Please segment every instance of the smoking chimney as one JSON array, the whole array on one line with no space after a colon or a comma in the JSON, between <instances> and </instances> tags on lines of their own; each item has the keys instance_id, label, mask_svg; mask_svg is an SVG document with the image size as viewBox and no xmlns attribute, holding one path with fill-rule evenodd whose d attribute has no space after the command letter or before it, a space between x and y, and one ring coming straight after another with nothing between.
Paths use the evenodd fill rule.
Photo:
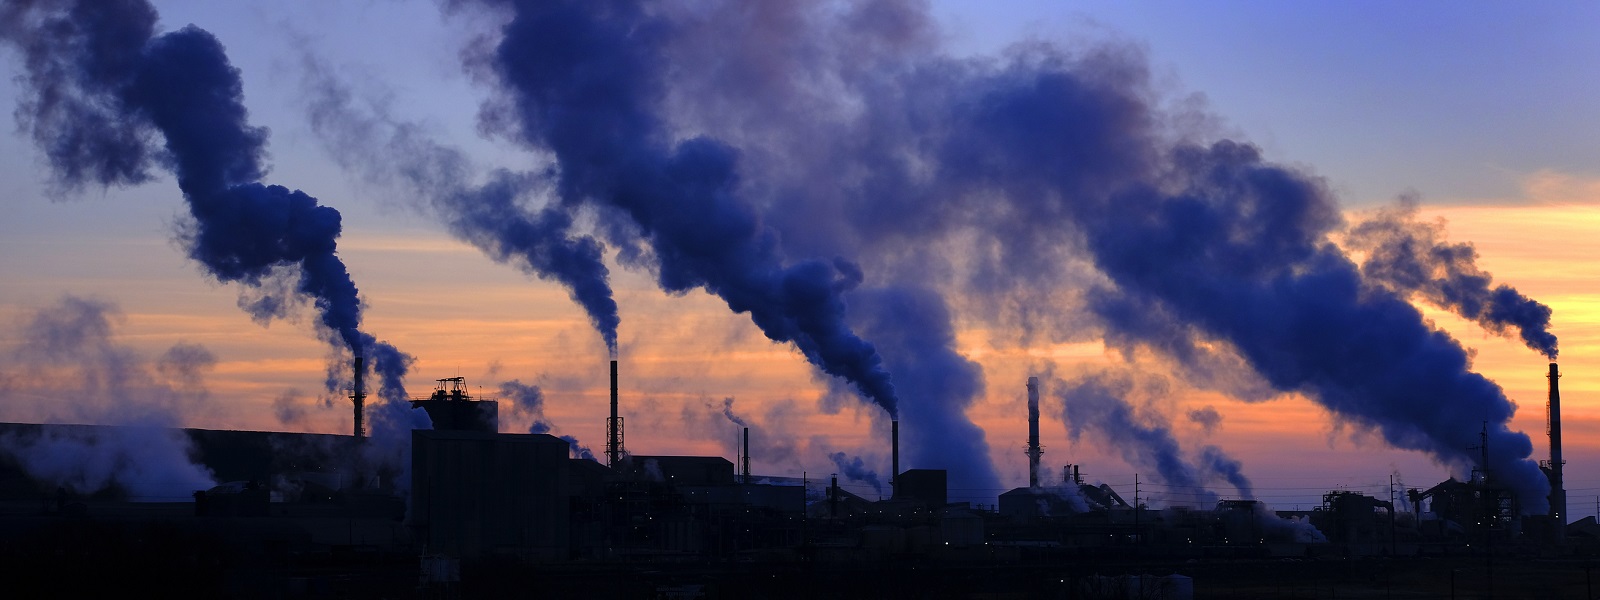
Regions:
<instances>
[{"instance_id":1,"label":"smoking chimney","mask_svg":"<svg viewBox=\"0 0 1600 600\"><path fill-rule=\"evenodd\" d=\"M749 485L751 476L749 446L749 427L743 427L743 454L741 459L742 469L741 467L742 482Z\"/></svg>"},{"instance_id":2,"label":"smoking chimney","mask_svg":"<svg viewBox=\"0 0 1600 600\"><path fill-rule=\"evenodd\" d=\"M899 427L898 420L892 420L892 469L890 477L891 491L891 498L897 496L898 488L899 462Z\"/></svg>"},{"instance_id":3,"label":"smoking chimney","mask_svg":"<svg viewBox=\"0 0 1600 600\"><path fill-rule=\"evenodd\" d=\"M616 467L620 462L623 451L623 420L618 414L618 360L610 360L610 416L607 422L607 433L606 452L609 466Z\"/></svg>"},{"instance_id":4,"label":"smoking chimney","mask_svg":"<svg viewBox=\"0 0 1600 600\"><path fill-rule=\"evenodd\" d=\"M1026 452L1029 458L1029 488L1039 488L1039 470L1042 451L1039 440L1039 382L1037 377L1029 377L1027 382L1028 398L1028 412L1029 434Z\"/></svg>"},{"instance_id":5,"label":"smoking chimney","mask_svg":"<svg viewBox=\"0 0 1600 600\"><path fill-rule=\"evenodd\" d=\"M1561 420L1560 401L1558 381L1560 377L1557 363L1553 362L1549 364L1549 397L1547 406L1548 432L1550 444L1550 458L1547 468L1551 489L1549 500L1551 517L1556 521L1557 530L1561 531L1568 517L1566 492L1563 486L1563 468L1564 462L1561 443Z\"/></svg>"},{"instance_id":6,"label":"smoking chimney","mask_svg":"<svg viewBox=\"0 0 1600 600\"><path fill-rule=\"evenodd\" d=\"M362 356L355 356L354 361L354 383L351 397L353 404L354 425L353 432L354 437L359 439L364 437L364 402L365 398L364 383L364 360Z\"/></svg>"}]
</instances>

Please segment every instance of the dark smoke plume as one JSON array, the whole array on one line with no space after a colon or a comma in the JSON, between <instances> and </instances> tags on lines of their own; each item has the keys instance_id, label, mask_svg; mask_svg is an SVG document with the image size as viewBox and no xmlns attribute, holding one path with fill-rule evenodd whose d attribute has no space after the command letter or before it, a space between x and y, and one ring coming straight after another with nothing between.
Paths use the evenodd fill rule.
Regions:
<instances>
[{"instance_id":1,"label":"dark smoke plume","mask_svg":"<svg viewBox=\"0 0 1600 600\"><path fill-rule=\"evenodd\" d=\"M1243 474L1241 462L1231 457L1218 447L1213 445L1203 447L1197 461L1203 469L1221 477L1237 490L1240 497L1246 499L1254 498L1253 485L1247 477Z\"/></svg>"},{"instance_id":2,"label":"dark smoke plume","mask_svg":"<svg viewBox=\"0 0 1600 600\"><path fill-rule=\"evenodd\" d=\"M866 467L862 458L858 456L852 458L843 452L835 452L828 455L829 459L833 462L839 474L843 476L849 481L863 483L871 486L879 494L883 494L883 483L876 471Z\"/></svg>"},{"instance_id":3,"label":"dark smoke plume","mask_svg":"<svg viewBox=\"0 0 1600 600\"><path fill-rule=\"evenodd\" d=\"M1352 228L1347 239L1351 248L1367 253L1361 267L1362 275L1404 296L1417 294L1429 303L1476 322L1491 332L1505 336L1515 332L1527 346L1554 362L1558 354L1556 337L1548 331L1553 310L1504 284L1492 287L1492 276L1476 267L1477 251L1471 243L1448 243L1442 222L1417 222L1418 205L1415 197L1404 197L1398 206L1380 210L1376 215Z\"/></svg>"},{"instance_id":4,"label":"dark smoke plume","mask_svg":"<svg viewBox=\"0 0 1600 600\"><path fill-rule=\"evenodd\" d=\"M519 379L500 383L500 395L511 401L511 406L530 420L529 434L550 434L557 428L544 415L544 397L541 389L536 385L524 384ZM571 457L599 462L592 450L580 443L578 439L570 435L558 435L559 438L568 443Z\"/></svg>"},{"instance_id":5,"label":"dark smoke plume","mask_svg":"<svg viewBox=\"0 0 1600 600\"><path fill-rule=\"evenodd\" d=\"M875 288L858 290L853 297L853 323L885 352L885 366L898 376L897 391L910 401L904 402L901 413L902 468L940 468L948 471L952 501L983 502L1002 487L991 462L985 432L966 416L966 410L981 396L985 385L981 367L955 351L955 331L945 301L933 291L908 285L896 288Z\"/></svg>"},{"instance_id":6,"label":"dark smoke plume","mask_svg":"<svg viewBox=\"0 0 1600 600\"><path fill-rule=\"evenodd\" d=\"M1063 403L1063 417L1071 441L1078 442L1086 432L1098 437L1106 445L1117 449L1127 463L1137 468L1150 470L1156 481L1166 486L1170 501L1207 508L1219 498L1207 485L1211 475L1221 475L1244 498L1253 498L1252 484L1242 475L1241 464L1212 445L1203 449L1197 466L1184 457L1181 448L1168 423L1151 415L1138 415L1126 398L1136 393L1134 382L1129 378L1108 373L1097 373L1068 382L1056 382L1050 386Z\"/></svg>"},{"instance_id":7,"label":"dark smoke plume","mask_svg":"<svg viewBox=\"0 0 1600 600\"><path fill-rule=\"evenodd\" d=\"M1261 161L1257 149L1229 141L1206 146L1177 146L1156 184L1135 184L1105 197L1105 201L1070 203L1097 264L1117 285L1096 290L1090 307L1104 319L1111 338L1160 348L1176 331L1193 340L1220 340L1231 344L1276 390L1304 392L1345 421L1378 430L1393 447L1425 451L1441 462L1461 469L1475 461L1470 451L1481 423L1490 422L1490 469L1498 480L1516 489L1526 509L1540 512L1548 483L1531 460L1530 438L1507 427L1515 408L1497 385L1469 370L1468 353L1448 335L1429 326L1417 309L1399 296L1365 282L1357 266L1328 239L1342 223L1332 199L1317 179ZM1044 184L1054 177L1050 173L1022 170L1010 174ZM1162 338L1142 337L1156 323ZM1030 182L1023 180L996 184L1013 188ZM1015 157L1029 154L1025 147L1012 150Z\"/></svg>"},{"instance_id":8,"label":"dark smoke plume","mask_svg":"<svg viewBox=\"0 0 1600 600\"><path fill-rule=\"evenodd\" d=\"M248 124L239 72L229 62L220 41L194 25L156 36L156 11L144 1L9 0L0 9L0 38L23 51L28 88L17 117L45 153L61 189L75 189L87 185L130 185L148 180L150 164L158 163L172 171L187 202L191 219L180 225L179 237L190 256L221 282L241 282L256 290L256 297L240 304L260 321L280 316L291 299L275 297L268 285L287 268L298 273L293 292L313 302L322 323L351 353L368 356L384 384L384 398L405 398L400 383L411 358L360 330L361 308L357 290L335 248L342 224L338 212L300 191L261 183L267 131Z\"/></svg>"},{"instance_id":9,"label":"dark smoke plume","mask_svg":"<svg viewBox=\"0 0 1600 600\"><path fill-rule=\"evenodd\" d=\"M1191 410L1188 414L1189 421L1199 424L1206 433L1214 433L1220 426L1222 419L1222 415L1213 407L1208 405L1199 409Z\"/></svg>"},{"instance_id":10,"label":"dark smoke plume","mask_svg":"<svg viewBox=\"0 0 1600 600\"><path fill-rule=\"evenodd\" d=\"M787 261L775 230L763 223L758 208L742 195L738 150L710 136L679 140L656 112L667 82L661 49L675 34L669 22L651 18L646 9L631 2L560 2L512 3L515 12L485 64L504 85L505 98L485 112L486 125L502 125L515 131L517 140L537 150L553 152L559 165L554 186L563 203L598 206L603 228L620 247L631 248L643 241L661 289L675 294L701 288L722 298L734 312L746 313L771 340L792 343L819 369L852 382L867 397L895 416L898 410L894 388L875 348L846 327L843 293L859 283L859 271L832 260Z\"/></svg>"},{"instance_id":11,"label":"dark smoke plume","mask_svg":"<svg viewBox=\"0 0 1600 600\"><path fill-rule=\"evenodd\" d=\"M355 106L352 92L332 76L327 65L307 56L305 85L311 97L308 108L313 127L335 161L376 185L394 185L445 220L452 234L476 247L497 262L513 264L526 273L563 284L595 325L612 356L616 357L619 319L600 242L589 236L574 234L572 207L552 202L538 209L525 205L530 196L549 196L544 178L497 169L482 184L474 184L474 170L465 153L432 140L415 124L397 122L383 113L362 111Z\"/></svg>"},{"instance_id":12,"label":"dark smoke plume","mask_svg":"<svg viewBox=\"0 0 1600 600\"><path fill-rule=\"evenodd\" d=\"M1060 339L1098 334L1116 349L1150 348L1195 373L1234 363L1281 393L1304 393L1347 422L1374 429L1396 448L1420 450L1457 469L1468 465L1479 422L1491 422L1491 469L1537 513L1546 494L1526 436L1507 428L1513 407L1497 386L1469 370L1466 350L1428 325L1405 299L1372 283L1330 239L1344 227L1339 207L1318 178L1262 160L1256 147L1173 126L1210 121L1206 115L1164 113L1141 56L1125 47L1101 44L1074 54L1042 42L1021 45L999 58L957 59L941 54L922 5L908 1L863 4L710 2L693 10L634 2L484 2L513 9L497 47L477 62L506 92L483 112L486 129L517 131L521 141L556 155L560 196L568 203L596 203L616 246L646 240L665 290L709 289L752 317L772 339L790 340L828 373L845 376L881 403L888 366L921 364L901 346L880 358L839 323L848 296L854 320L862 315L856 273L897 290L908 284L983 300L975 314ZM850 257L849 270L814 261L779 267L787 255ZM964 421L959 400L929 409L952 422ZM1082 318L1051 318L1047 305Z\"/></svg>"}]
</instances>

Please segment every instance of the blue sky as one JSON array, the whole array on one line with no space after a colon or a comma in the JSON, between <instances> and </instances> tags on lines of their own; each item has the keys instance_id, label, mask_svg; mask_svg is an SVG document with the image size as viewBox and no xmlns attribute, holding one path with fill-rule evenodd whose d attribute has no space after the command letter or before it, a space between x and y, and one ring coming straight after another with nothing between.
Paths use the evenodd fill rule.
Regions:
<instances>
[{"instance_id":1,"label":"blue sky","mask_svg":"<svg viewBox=\"0 0 1600 600\"><path fill-rule=\"evenodd\" d=\"M1600 174L1600 15L1600 5L1577 2L1111 2L1001 2L937 2L959 48L988 53L1020 38L1073 39L1077 32L1120 39L1146 48L1155 72L1171 80L1173 93L1202 95L1214 112L1277 160L1306 164L1342 190L1347 203L1383 202L1408 189L1439 201L1493 200L1517 195L1522 174L1545 168L1593 177Z\"/></svg>"}]
</instances>

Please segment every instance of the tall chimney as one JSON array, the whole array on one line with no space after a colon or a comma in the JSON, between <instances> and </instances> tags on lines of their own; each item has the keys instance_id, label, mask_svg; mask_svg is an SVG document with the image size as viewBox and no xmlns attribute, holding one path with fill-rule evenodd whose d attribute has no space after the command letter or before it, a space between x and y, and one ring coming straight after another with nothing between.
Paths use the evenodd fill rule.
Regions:
<instances>
[{"instance_id":1,"label":"tall chimney","mask_svg":"<svg viewBox=\"0 0 1600 600\"><path fill-rule=\"evenodd\" d=\"M606 451L608 462L608 466L615 467L619 465L623 451L623 422L618 413L618 360L610 360L610 416L607 422L607 434Z\"/></svg>"},{"instance_id":2,"label":"tall chimney","mask_svg":"<svg viewBox=\"0 0 1600 600\"><path fill-rule=\"evenodd\" d=\"M743 428L743 454L741 459L742 465L742 483L749 484L751 475L749 447L749 427Z\"/></svg>"},{"instance_id":3,"label":"tall chimney","mask_svg":"<svg viewBox=\"0 0 1600 600\"><path fill-rule=\"evenodd\" d=\"M838 517L838 512L839 490L837 474L832 474L831 483L828 491L829 511L830 517Z\"/></svg>"},{"instance_id":4,"label":"tall chimney","mask_svg":"<svg viewBox=\"0 0 1600 600\"><path fill-rule=\"evenodd\" d=\"M899 464L899 427L898 420L892 420L892 471L890 476L891 492L891 498L897 496L898 488L898 476L900 471Z\"/></svg>"},{"instance_id":5,"label":"tall chimney","mask_svg":"<svg viewBox=\"0 0 1600 600\"><path fill-rule=\"evenodd\" d=\"M1028 399L1028 412L1029 434L1026 452L1029 458L1029 488L1039 488L1039 470L1042 451L1039 440L1039 382L1037 377L1029 377L1027 381Z\"/></svg>"},{"instance_id":6,"label":"tall chimney","mask_svg":"<svg viewBox=\"0 0 1600 600\"><path fill-rule=\"evenodd\" d=\"M1558 381L1560 377L1557 363L1553 362L1549 366L1549 398L1547 407L1548 431L1550 446L1550 458L1548 472L1551 488L1549 499L1551 517L1556 521L1558 532L1562 529L1568 518L1566 492L1564 488L1563 473L1564 460L1562 455L1561 436L1561 420L1560 401Z\"/></svg>"},{"instance_id":7,"label":"tall chimney","mask_svg":"<svg viewBox=\"0 0 1600 600\"><path fill-rule=\"evenodd\" d=\"M364 383L364 358L357 355L354 359L353 389L352 395L354 423L353 432L354 437L358 439L364 438L364 402L365 398Z\"/></svg>"}]
</instances>

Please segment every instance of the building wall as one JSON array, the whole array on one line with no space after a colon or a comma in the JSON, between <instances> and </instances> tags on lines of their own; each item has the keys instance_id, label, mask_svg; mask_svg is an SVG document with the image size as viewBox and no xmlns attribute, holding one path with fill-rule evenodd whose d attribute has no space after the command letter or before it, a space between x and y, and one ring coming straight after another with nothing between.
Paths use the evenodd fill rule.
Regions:
<instances>
[{"instance_id":1,"label":"building wall","mask_svg":"<svg viewBox=\"0 0 1600 600\"><path fill-rule=\"evenodd\" d=\"M490 434L474 432L417 430L413 432L411 522L425 551L464 558L503 554L546 560L563 558L567 550L569 511L567 475L568 444L556 437L540 434Z\"/></svg>"}]
</instances>

